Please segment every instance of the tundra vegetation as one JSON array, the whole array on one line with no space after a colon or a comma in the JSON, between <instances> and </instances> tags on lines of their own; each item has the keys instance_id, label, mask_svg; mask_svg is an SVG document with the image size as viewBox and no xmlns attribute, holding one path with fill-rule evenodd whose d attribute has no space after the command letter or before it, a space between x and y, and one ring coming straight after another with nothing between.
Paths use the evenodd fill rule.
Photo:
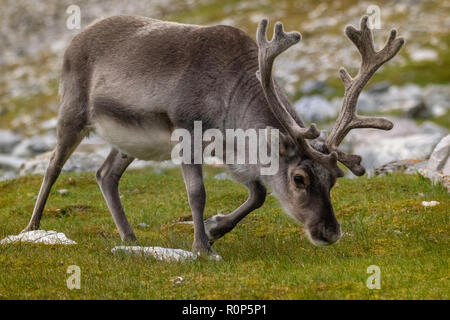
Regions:
<instances>
[{"instance_id":1,"label":"tundra vegetation","mask_svg":"<svg viewBox=\"0 0 450 320\"><path fill-rule=\"evenodd\" d=\"M110 254L111 248L122 244L97 184L94 173L74 174L61 175L52 191L42 221L41 229L61 231L79 244L72 246L52 246L21 244L0 246L0 299L120 299L236 299L315 299L349 298L354 299L448 299L449 195L444 189L417 175L394 174L383 177L340 179L331 194L338 221L342 224L344 235L336 245L318 249L310 244L302 228L285 215L274 197L268 196L265 205L243 220L241 224L214 245L226 262L220 263L203 260L170 264L149 258ZM326 98L341 97L344 91L336 70L336 65L348 65L343 57L356 58L337 49L343 46L353 48L343 41L342 31L345 24L364 13L366 3L355 0L336 1L329 7L314 0L298 1L291 0L249 1L225 0L215 2L205 1L189 8L173 6L174 10L159 9L154 17L166 20L200 24L232 24L254 36L261 15L283 21L287 30L300 30L307 44L279 64L280 79L293 79L293 90L289 94L293 101L303 96L299 86L325 65L333 65L332 71L323 68L327 83L332 89ZM450 75L449 34L440 15L444 1L428 1L406 4L400 1L379 1L386 29L396 25L403 36L409 28L408 43L417 45L401 51L398 60L386 65L373 77L368 86L388 78L393 85L412 83L424 86L432 83L449 84ZM121 181L120 189L122 202L141 245L190 249L193 237L191 226L176 222L192 219L180 170L168 170L161 173L147 170L128 170ZM16 63L0 66L0 128L14 130L28 136L40 131L39 123L56 116L58 79L63 48L56 52L38 52L28 41L23 41L33 54L24 56ZM43 176L29 176L0 182L0 239L19 232L27 222ZM212 178L221 171L207 167L205 181L208 196L205 218L221 213L230 213L247 198L247 190L232 180L219 180ZM67 267L78 264L81 268L81 290L70 290L66 288ZM378 265L381 271L381 290L370 290L366 287L367 269L371 265ZM309 59L312 69L296 68L301 77L288 77L291 63L300 57ZM437 59L415 61L410 56L417 47L435 50ZM450 129L450 116L448 112L431 120ZM331 17L335 23L322 27L313 27L317 19ZM330 45L333 37L340 39L334 50L321 50L321 45ZM109 9L89 1L103 14L114 14ZM422 207L421 201L440 201L436 207ZM384 42L386 30L381 30L374 40ZM128 14L140 14L127 1ZM44 39L54 39L54 35L44 33ZM66 3L60 1L61 10L65 12ZM331 59L323 60L320 51ZM68 193L58 193L62 189L67 189ZM39 21L46 15L39 13ZM24 20L11 17L19 23ZM12 86L17 94L11 95ZM309 52L313 44L316 51Z\"/></svg>"},{"instance_id":2,"label":"tundra vegetation","mask_svg":"<svg viewBox=\"0 0 450 320\"><path fill-rule=\"evenodd\" d=\"M215 262L204 259L183 263L168 263L145 257L111 254L110 249L122 243L96 182L94 173L62 174L51 193L42 222L42 229L62 231L78 244L69 246L55 245L12 244L0 246L0 298L5 299L226 299L339 299L449 299L448 255L449 239L449 195L440 185L432 186L429 181L418 175L395 174L383 177L348 179L340 179L331 194L337 218L341 222L344 235L336 245L325 247L314 247L308 240L301 226L285 215L275 197L269 195L265 205L246 218L231 232L215 244L225 262ZM148 170L128 170L121 181L122 202L141 245L190 249L193 237L192 226L176 222L192 219L180 170L176 169L155 173ZM0 237L18 233L29 218L42 177L37 175L0 182ZM233 180L220 180L213 178L221 171L216 168L206 168L205 181L208 197L205 213L207 218L219 212L228 213L247 198L247 189ZM70 290L66 288L67 269L71 264L81 267L81 290ZM381 290L371 290L366 287L367 269L371 265L378 265L381 271ZM441 203L433 207L422 207L423 201L435 200ZM60 189L68 189L66 194L59 194ZM143 221L148 227L139 226Z\"/></svg>"}]
</instances>

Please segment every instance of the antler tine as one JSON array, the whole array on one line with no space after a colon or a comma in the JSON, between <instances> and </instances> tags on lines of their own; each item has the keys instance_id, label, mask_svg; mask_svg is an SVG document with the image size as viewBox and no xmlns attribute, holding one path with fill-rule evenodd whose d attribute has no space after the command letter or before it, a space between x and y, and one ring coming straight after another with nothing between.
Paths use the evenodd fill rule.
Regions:
<instances>
[{"instance_id":1,"label":"antler tine","mask_svg":"<svg viewBox=\"0 0 450 320\"><path fill-rule=\"evenodd\" d=\"M324 154L313 149L305 139L314 139L321 135L314 123L308 128L301 127L290 114L279 98L275 89L272 76L272 70L274 59L281 53L301 40L301 35L297 32L284 32L282 24L277 21L274 31L274 35L271 41L267 41L266 33L268 23L268 19L263 19L258 27L257 34L257 41L259 49L259 72L257 72L257 76L261 83L266 98L270 108L274 115L292 138L299 149L303 154L309 158L317 160L334 172L338 176L342 176L343 172L337 167L337 155L334 151L330 154Z\"/></svg>"},{"instance_id":2,"label":"antler tine","mask_svg":"<svg viewBox=\"0 0 450 320\"><path fill-rule=\"evenodd\" d=\"M301 35L297 32L284 32L281 22L276 22L273 39L269 42L266 35L268 20L264 18L258 26L257 35L257 41L259 49L259 70L257 76L261 83L270 107L272 111L288 132L294 139L300 138L315 139L321 134L313 123L309 128L301 128L289 113L286 108L278 97L273 85L272 70L274 59L281 53L301 40Z\"/></svg>"},{"instance_id":3,"label":"antler tine","mask_svg":"<svg viewBox=\"0 0 450 320\"><path fill-rule=\"evenodd\" d=\"M347 154L337 149L337 148L350 130L358 128L372 128L384 130L390 130L393 126L392 122L384 118L361 116L356 113L357 101L360 93L369 80L379 67L394 57L398 52L404 43L404 38L396 38L397 34L395 29L391 30L390 35L384 47L379 52L375 51L372 32L368 26L368 16L363 16L360 25L360 31L352 26L346 26L345 33L349 39L354 43L361 55L362 59L360 68L356 77L353 79L344 67L340 67L339 74L345 88L345 92L341 111L328 139L327 138L326 145L329 151L336 151L338 156L338 160L350 169L354 174L359 175L364 174L365 170L360 164L361 160L360 156Z\"/></svg>"}]
</instances>

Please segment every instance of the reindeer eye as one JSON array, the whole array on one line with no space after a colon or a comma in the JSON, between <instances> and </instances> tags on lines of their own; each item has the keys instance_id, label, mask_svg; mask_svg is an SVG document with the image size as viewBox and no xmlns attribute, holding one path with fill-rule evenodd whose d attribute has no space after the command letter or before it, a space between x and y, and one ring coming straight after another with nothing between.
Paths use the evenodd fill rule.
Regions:
<instances>
[{"instance_id":1,"label":"reindeer eye","mask_svg":"<svg viewBox=\"0 0 450 320\"><path fill-rule=\"evenodd\" d=\"M294 179L295 184L299 187L306 187L305 182L305 180L303 176L301 175L295 175L293 179Z\"/></svg>"}]
</instances>

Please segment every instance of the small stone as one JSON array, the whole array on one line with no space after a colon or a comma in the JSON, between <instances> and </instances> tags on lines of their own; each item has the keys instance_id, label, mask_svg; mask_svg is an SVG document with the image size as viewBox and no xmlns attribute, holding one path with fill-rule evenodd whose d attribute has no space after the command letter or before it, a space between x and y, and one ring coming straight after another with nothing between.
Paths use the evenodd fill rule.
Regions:
<instances>
[{"instance_id":1,"label":"small stone","mask_svg":"<svg viewBox=\"0 0 450 320\"><path fill-rule=\"evenodd\" d=\"M422 205L425 207L432 207L437 205L441 203L437 201L422 201Z\"/></svg>"},{"instance_id":2,"label":"small stone","mask_svg":"<svg viewBox=\"0 0 450 320\"><path fill-rule=\"evenodd\" d=\"M159 247L151 247L129 246L116 246L110 251L113 253L120 252L120 251L137 255L146 255L151 256L158 260L171 262L174 261L180 262L188 260L193 260L197 259L197 255L189 251L184 250L180 249L175 249Z\"/></svg>"},{"instance_id":3,"label":"small stone","mask_svg":"<svg viewBox=\"0 0 450 320\"><path fill-rule=\"evenodd\" d=\"M223 173L220 173L214 176L214 179L219 180L224 180L228 178L226 173L225 172L221 172Z\"/></svg>"},{"instance_id":4,"label":"small stone","mask_svg":"<svg viewBox=\"0 0 450 320\"><path fill-rule=\"evenodd\" d=\"M142 222L137 225L143 228L148 228L149 226L149 225L143 222Z\"/></svg>"},{"instance_id":5,"label":"small stone","mask_svg":"<svg viewBox=\"0 0 450 320\"><path fill-rule=\"evenodd\" d=\"M175 285L179 285L184 281L183 277L180 276L176 277L177 278L171 280L172 284Z\"/></svg>"},{"instance_id":6,"label":"small stone","mask_svg":"<svg viewBox=\"0 0 450 320\"><path fill-rule=\"evenodd\" d=\"M66 195L70 192L66 189L60 189L56 191L58 192L58 193L62 195Z\"/></svg>"},{"instance_id":7,"label":"small stone","mask_svg":"<svg viewBox=\"0 0 450 320\"><path fill-rule=\"evenodd\" d=\"M429 241L436 243L437 243L437 240L433 237L431 236L427 239L429 239Z\"/></svg>"}]
</instances>

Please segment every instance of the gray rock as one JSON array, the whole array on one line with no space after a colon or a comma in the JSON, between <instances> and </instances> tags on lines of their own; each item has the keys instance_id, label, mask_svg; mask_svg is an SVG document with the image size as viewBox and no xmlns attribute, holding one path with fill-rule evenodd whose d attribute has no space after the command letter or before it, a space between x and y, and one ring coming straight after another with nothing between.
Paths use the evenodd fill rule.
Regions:
<instances>
[{"instance_id":1,"label":"gray rock","mask_svg":"<svg viewBox=\"0 0 450 320\"><path fill-rule=\"evenodd\" d=\"M338 110L329 102L325 99L318 95L303 97L296 102L295 101L294 107L295 111L299 114L301 118L308 122L321 122L326 120L337 116Z\"/></svg>"},{"instance_id":2,"label":"gray rock","mask_svg":"<svg viewBox=\"0 0 450 320\"><path fill-rule=\"evenodd\" d=\"M345 143L348 149L353 153L361 155L363 158L362 164L369 170L390 162L406 159L424 159L428 158L435 146L449 131L434 124L426 123L420 126L416 125L414 121L405 119L389 118L394 124L394 128L389 131L385 131L373 129L352 130L346 138Z\"/></svg>"},{"instance_id":3,"label":"gray rock","mask_svg":"<svg viewBox=\"0 0 450 320\"><path fill-rule=\"evenodd\" d=\"M17 171L7 171L3 173L0 173L0 181L3 181L13 179L17 177L18 177Z\"/></svg>"},{"instance_id":4,"label":"gray rock","mask_svg":"<svg viewBox=\"0 0 450 320\"><path fill-rule=\"evenodd\" d=\"M406 116L410 117L411 118L427 118L432 116L432 111L428 106L423 100L417 100L419 101L414 101L406 111Z\"/></svg>"},{"instance_id":5,"label":"gray rock","mask_svg":"<svg viewBox=\"0 0 450 320\"><path fill-rule=\"evenodd\" d=\"M56 138L54 134L48 134L41 136L37 136L24 140L19 144L15 147L12 153L14 156L25 157L31 157L35 155L40 154L53 149L56 144Z\"/></svg>"},{"instance_id":6,"label":"gray rock","mask_svg":"<svg viewBox=\"0 0 450 320\"><path fill-rule=\"evenodd\" d=\"M427 162L425 159L406 159L404 160L393 161L379 167L374 170L374 175L384 175L395 172L400 171L409 174L414 174L418 172L418 171L426 166Z\"/></svg>"},{"instance_id":7,"label":"gray rock","mask_svg":"<svg viewBox=\"0 0 450 320\"><path fill-rule=\"evenodd\" d=\"M105 158L97 154L93 153L86 153L74 152L66 163L63 168L63 172L85 172L94 171L98 170L103 163ZM51 153L45 153L30 160L25 163L20 169L20 176L31 174L44 174L47 168L49 160Z\"/></svg>"},{"instance_id":8,"label":"gray rock","mask_svg":"<svg viewBox=\"0 0 450 320\"><path fill-rule=\"evenodd\" d=\"M0 130L0 153L10 153L16 145L20 142L22 138L18 135L6 130Z\"/></svg>"},{"instance_id":9,"label":"gray rock","mask_svg":"<svg viewBox=\"0 0 450 320\"><path fill-rule=\"evenodd\" d=\"M374 84L366 91L369 93L374 94L384 93L388 91L392 84L388 81L382 81Z\"/></svg>"},{"instance_id":10,"label":"gray rock","mask_svg":"<svg viewBox=\"0 0 450 320\"><path fill-rule=\"evenodd\" d=\"M382 92L374 93L376 92L369 93L369 98L373 99L373 101L377 106L376 112L386 112L394 110L401 110L404 112L406 112L415 106L423 100L423 93L422 89L418 86L414 84L409 84L401 87L397 86L391 86L386 92Z\"/></svg>"},{"instance_id":11,"label":"gray rock","mask_svg":"<svg viewBox=\"0 0 450 320\"><path fill-rule=\"evenodd\" d=\"M431 153L434 147L442 137L438 134L418 134L414 135L401 137L395 137L373 141L367 141L354 147L353 152L362 156L363 158L362 164L368 169L374 168L386 163L397 160L413 158L414 159L419 159L428 157Z\"/></svg>"},{"instance_id":12,"label":"gray rock","mask_svg":"<svg viewBox=\"0 0 450 320\"><path fill-rule=\"evenodd\" d=\"M440 141L433 151L427 163L427 166L421 170L420 169L421 174L430 179L434 183L442 182L449 192L450 190L450 135L447 135Z\"/></svg>"},{"instance_id":13,"label":"gray rock","mask_svg":"<svg viewBox=\"0 0 450 320\"><path fill-rule=\"evenodd\" d=\"M428 106L432 113L433 118L444 115L450 108L450 85L428 85L423 89L424 100Z\"/></svg>"},{"instance_id":14,"label":"gray rock","mask_svg":"<svg viewBox=\"0 0 450 320\"><path fill-rule=\"evenodd\" d=\"M228 177L227 173L223 172L221 173L220 173L214 176L214 179L219 180L223 180L228 179Z\"/></svg>"},{"instance_id":15,"label":"gray rock","mask_svg":"<svg viewBox=\"0 0 450 320\"><path fill-rule=\"evenodd\" d=\"M21 166L26 160L22 158L4 154L0 154L0 169L9 169L18 170Z\"/></svg>"},{"instance_id":16,"label":"gray rock","mask_svg":"<svg viewBox=\"0 0 450 320\"><path fill-rule=\"evenodd\" d=\"M362 92L358 98L357 107L358 112L363 113L374 113L380 110L376 100L374 96L368 93L364 92Z\"/></svg>"},{"instance_id":17,"label":"gray rock","mask_svg":"<svg viewBox=\"0 0 450 320\"><path fill-rule=\"evenodd\" d=\"M41 129L46 130L52 130L56 129L57 124L58 120L56 117L45 121L40 124Z\"/></svg>"},{"instance_id":18,"label":"gray rock","mask_svg":"<svg viewBox=\"0 0 450 320\"><path fill-rule=\"evenodd\" d=\"M305 94L308 94L319 91L323 91L327 88L327 84L326 81L320 81L310 80L306 80L301 86L301 92Z\"/></svg>"}]
</instances>

